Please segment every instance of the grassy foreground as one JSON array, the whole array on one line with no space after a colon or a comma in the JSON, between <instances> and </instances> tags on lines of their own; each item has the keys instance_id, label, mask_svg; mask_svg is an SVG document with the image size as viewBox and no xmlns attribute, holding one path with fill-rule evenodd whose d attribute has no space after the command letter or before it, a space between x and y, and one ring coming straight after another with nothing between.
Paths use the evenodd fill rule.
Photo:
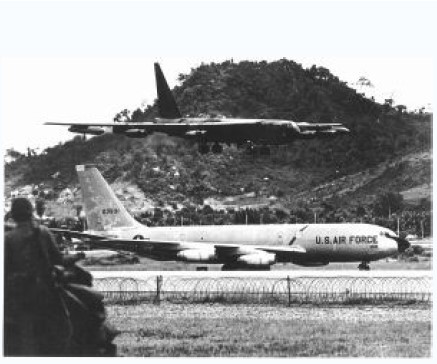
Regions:
<instances>
[{"instance_id":1,"label":"grassy foreground","mask_svg":"<svg viewBox=\"0 0 437 364\"><path fill-rule=\"evenodd\" d=\"M343 307L292 307L228 305L201 305L163 304L159 306L145 304L134 306L108 306L109 320L122 332L115 341L121 356L230 356L325 357L429 357L431 353L431 307L427 305L421 306L401 306L389 307L367 306Z\"/></svg>"}]
</instances>

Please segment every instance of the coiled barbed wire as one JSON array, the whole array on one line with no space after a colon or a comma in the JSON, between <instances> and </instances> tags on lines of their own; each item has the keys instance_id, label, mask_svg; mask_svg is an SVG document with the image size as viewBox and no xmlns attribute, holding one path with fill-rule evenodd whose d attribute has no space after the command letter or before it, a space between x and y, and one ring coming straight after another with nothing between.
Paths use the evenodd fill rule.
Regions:
<instances>
[{"instance_id":1,"label":"coiled barbed wire","mask_svg":"<svg viewBox=\"0 0 437 364\"><path fill-rule=\"evenodd\" d=\"M343 303L428 302L432 302L432 277L308 277L265 278L243 277L179 277L175 276L163 277L158 275L143 279L129 278L94 278L94 287L103 294L107 302L125 303L148 302L190 302L194 303L207 302L266 304L304 304Z\"/></svg>"}]
</instances>

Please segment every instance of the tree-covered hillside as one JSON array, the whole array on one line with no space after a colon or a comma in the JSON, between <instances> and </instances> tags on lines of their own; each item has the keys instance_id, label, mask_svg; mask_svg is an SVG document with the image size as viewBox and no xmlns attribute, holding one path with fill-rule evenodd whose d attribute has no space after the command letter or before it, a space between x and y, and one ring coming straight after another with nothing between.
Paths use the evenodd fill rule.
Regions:
<instances>
[{"instance_id":1,"label":"tree-covered hillside","mask_svg":"<svg viewBox=\"0 0 437 364\"><path fill-rule=\"evenodd\" d=\"M6 181L17 185L44 183L65 185L76 185L77 179L74 168L75 164L96 163L110 183L119 178L139 186L147 196L154 200L183 202L187 200L201 203L203 198L212 197L222 198L252 191L258 196L276 196L288 207L292 207L294 196L348 175L357 175L364 170L380 169L391 161L408 154L431 150L431 115L406 112L403 106L393 106L390 99L383 105L365 97L330 73L326 68L314 66L306 70L295 62L283 59L275 62L231 62L204 64L185 75L180 75L180 85L173 90L182 114L191 116L214 115L253 118L276 118L312 122L343 122L351 131L350 135L330 139L298 141L286 148L275 148L270 157L251 155L234 147L225 148L223 155L199 155L193 142L156 135L143 139L131 139L122 136L106 135L85 141L79 137L60 145L48 148L39 155L26 156L14 155L15 161L5 164ZM125 111L114 116L115 123L130 120L140 122L156 117L156 103L143 110ZM403 178L398 190L396 183L389 184L391 192L398 193L406 186L410 188L431 181L417 181L417 174ZM426 160L424 169L429 171L430 160ZM378 194L384 193L384 189L378 186ZM366 194L374 191L367 186ZM408 173L407 167L399 173Z\"/></svg>"},{"instance_id":2,"label":"tree-covered hillside","mask_svg":"<svg viewBox=\"0 0 437 364\"><path fill-rule=\"evenodd\" d=\"M313 66L307 69L292 61L283 59L275 62L246 62L234 63L230 61L218 64L205 64L193 70L187 75L180 75L181 86L175 87L174 93L182 114L190 116L207 115L220 115L247 118L275 118L307 122L343 122L352 132L352 136L328 140L320 140L297 142L295 148L291 148L287 162L299 166L307 165L342 169L348 172L367 166L371 166L406 150L414 148L430 148L430 119L423 115L405 114L405 106L392 107L393 100L388 100L382 105L365 97L330 73L326 68ZM133 121L144 121L157 115L156 104L143 111L138 109L133 112L132 117Z\"/></svg>"}]
</instances>

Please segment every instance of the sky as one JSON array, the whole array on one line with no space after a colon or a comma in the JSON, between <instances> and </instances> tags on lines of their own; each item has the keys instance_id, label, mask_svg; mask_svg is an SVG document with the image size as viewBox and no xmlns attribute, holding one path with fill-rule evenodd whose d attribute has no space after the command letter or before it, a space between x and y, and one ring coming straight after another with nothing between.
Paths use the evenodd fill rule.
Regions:
<instances>
[{"instance_id":1,"label":"sky","mask_svg":"<svg viewBox=\"0 0 437 364\"><path fill-rule=\"evenodd\" d=\"M28 147L41 150L72 138L75 134L69 133L66 127L50 126L43 125L44 122L91 122L104 123L111 122L116 113L126 108L132 111L153 102L156 97L153 63L156 59L139 57L130 58L5 58L2 63L2 78L1 85L2 105L1 109L3 149L13 148L24 153ZM432 100L432 63L430 59L410 58L328 58L318 57L296 58L292 54L284 56L308 67L314 64L328 68L343 81L382 102L386 98L393 98L396 104L404 104L411 110L424 106L430 109ZM202 62L206 63L224 61L227 57L157 58L171 87L176 86L179 73L187 73ZM361 87L356 85L357 80L363 76L370 80L374 87ZM282 57L247 58L251 60L275 60ZM234 57L234 61L245 59Z\"/></svg>"}]
</instances>

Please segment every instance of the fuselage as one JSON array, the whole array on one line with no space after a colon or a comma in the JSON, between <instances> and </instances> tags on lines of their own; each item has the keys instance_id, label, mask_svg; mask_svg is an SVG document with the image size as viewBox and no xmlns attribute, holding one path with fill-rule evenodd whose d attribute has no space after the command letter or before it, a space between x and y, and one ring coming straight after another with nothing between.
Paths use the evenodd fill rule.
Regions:
<instances>
[{"instance_id":1,"label":"fuselage","mask_svg":"<svg viewBox=\"0 0 437 364\"><path fill-rule=\"evenodd\" d=\"M304 259L308 261L322 262L372 261L394 255L398 250L396 241L386 235L396 236L396 234L388 229L375 225L346 223L344 224L289 224L255 225L197 226L163 227L154 227L150 228L139 224L133 227L108 230L104 233L114 238L127 239L170 241L185 242L184 249L204 249L213 248L213 244L240 244L254 249L274 247L282 248L299 246L305 250ZM278 252L276 256L276 262L293 262L289 254Z\"/></svg>"},{"instance_id":2,"label":"fuselage","mask_svg":"<svg viewBox=\"0 0 437 364\"><path fill-rule=\"evenodd\" d=\"M132 137L143 137L152 133L164 133L171 136L197 140L204 142L230 143L243 143L250 141L257 143L274 145L287 144L300 137L299 129L294 121L280 120L258 119L225 119L203 118L183 118L179 119L156 119L156 122L148 126L143 123L138 123L138 129L132 128L132 123L128 126L121 124L112 126L112 132L126 135Z\"/></svg>"}]
</instances>

